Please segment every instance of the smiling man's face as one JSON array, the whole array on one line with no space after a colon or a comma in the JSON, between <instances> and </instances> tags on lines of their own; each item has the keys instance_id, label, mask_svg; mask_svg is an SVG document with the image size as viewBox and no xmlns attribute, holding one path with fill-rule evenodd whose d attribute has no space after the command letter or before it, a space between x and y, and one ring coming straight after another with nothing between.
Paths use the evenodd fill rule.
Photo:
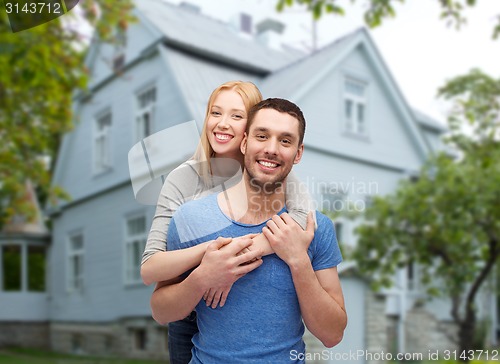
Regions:
<instances>
[{"instance_id":1,"label":"smiling man's face","mask_svg":"<svg viewBox=\"0 0 500 364\"><path fill-rule=\"evenodd\" d=\"M267 190L278 187L286 178L294 165L300 161L303 150L303 144L299 145L299 121L288 113L280 112L270 108L266 108L258 111L253 120L248 132L241 144L241 150L244 155L244 165L252 185L265 186Z\"/></svg>"}]
</instances>

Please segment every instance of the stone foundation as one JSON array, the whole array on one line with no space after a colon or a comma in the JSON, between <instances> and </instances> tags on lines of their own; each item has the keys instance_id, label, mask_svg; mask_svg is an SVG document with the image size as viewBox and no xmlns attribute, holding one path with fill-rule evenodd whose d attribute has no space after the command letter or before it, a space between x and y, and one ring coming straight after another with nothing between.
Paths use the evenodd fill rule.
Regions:
<instances>
[{"instance_id":1,"label":"stone foundation","mask_svg":"<svg viewBox=\"0 0 500 364\"><path fill-rule=\"evenodd\" d=\"M150 317L125 318L111 323L73 323L59 322L50 324L52 350L59 352L77 354L99 356L113 356L144 359L168 360L167 337L167 328L159 325Z\"/></svg>"},{"instance_id":2,"label":"stone foundation","mask_svg":"<svg viewBox=\"0 0 500 364\"><path fill-rule=\"evenodd\" d=\"M0 347L14 347L33 348L45 350L50 350L50 339L49 322L13 322L0 322Z\"/></svg>"},{"instance_id":3,"label":"stone foundation","mask_svg":"<svg viewBox=\"0 0 500 364\"><path fill-rule=\"evenodd\" d=\"M389 351L389 344L388 340L389 336L388 327L388 318L385 313L386 301L386 297L369 290L367 290L365 297L366 327L365 326L366 350L368 353L379 354L383 352L386 353ZM367 358L366 363L371 364L382 362Z\"/></svg>"},{"instance_id":4,"label":"stone foundation","mask_svg":"<svg viewBox=\"0 0 500 364\"><path fill-rule=\"evenodd\" d=\"M456 333L456 326L452 323L439 321L431 314L422 307L416 307L409 311L406 316L405 334L406 336L406 351L410 353L423 353L424 357L428 355L429 351L442 353L446 350L453 350L457 349L456 345L453 343L452 338Z\"/></svg>"}]
</instances>

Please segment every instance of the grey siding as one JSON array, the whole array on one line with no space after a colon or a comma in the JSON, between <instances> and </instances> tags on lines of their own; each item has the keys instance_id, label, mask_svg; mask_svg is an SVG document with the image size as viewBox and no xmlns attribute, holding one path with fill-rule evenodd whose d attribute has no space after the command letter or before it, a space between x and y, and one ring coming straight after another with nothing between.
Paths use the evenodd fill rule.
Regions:
<instances>
[{"instance_id":1,"label":"grey siding","mask_svg":"<svg viewBox=\"0 0 500 364\"><path fill-rule=\"evenodd\" d=\"M180 96L171 73L165 66L162 58L158 55L135 66L120 77L103 87L81 106L80 112L77 116L78 120L74 130L65 137L63 148L64 153L60 153L54 183L62 186L70 195L74 201L97 193L129 179L128 161L127 156L130 149L135 143L134 137L135 115L135 94L143 87L152 84L157 86L157 99L154 124L154 132L158 131L172 125L192 119ZM96 174L93 168L93 151L95 118L101 111L110 110L112 114L111 141L111 152L112 168L107 172Z\"/></svg>"},{"instance_id":2,"label":"grey siding","mask_svg":"<svg viewBox=\"0 0 500 364\"><path fill-rule=\"evenodd\" d=\"M154 208L139 205L134 199L131 187L127 185L67 209L54 220L53 243L53 252L50 263L52 267L50 280L52 284L51 296L52 300L50 317L56 321L87 321L94 322L115 320L122 317L143 315L150 316L149 298L153 287L147 287L142 284L126 285L124 279L125 239L125 218L131 214L145 213L147 217L147 227L149 228ZM82 292L68 292L67 286L68 270L68 261L67 254L69 233L82 232L84 239L84 265L83 288Z\"/></svg>"}]
</instances>

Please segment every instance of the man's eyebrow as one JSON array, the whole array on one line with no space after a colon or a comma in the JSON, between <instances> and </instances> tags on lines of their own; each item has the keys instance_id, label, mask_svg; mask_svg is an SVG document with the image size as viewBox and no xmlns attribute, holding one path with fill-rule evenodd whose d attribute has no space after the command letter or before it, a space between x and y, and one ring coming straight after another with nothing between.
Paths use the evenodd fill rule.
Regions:
<instances>
[{"instance_id":1,"label":"man's eyebrow","mask_svg":"<svg viewBox=\"0 0 500 364\"><path fill-rule=\"evenodd\" d=\"M254 132L267 132L269 129L265 127L256 127L254 130Z\"/></svg>"}]
</instances>

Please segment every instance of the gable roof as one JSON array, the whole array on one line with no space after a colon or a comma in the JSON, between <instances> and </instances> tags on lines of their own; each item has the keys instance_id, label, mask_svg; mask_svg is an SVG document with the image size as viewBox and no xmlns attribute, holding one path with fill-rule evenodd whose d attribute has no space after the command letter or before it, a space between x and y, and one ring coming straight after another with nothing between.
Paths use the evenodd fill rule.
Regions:
<instances>
[{"instance_id":1,"label":"gable roof","mask_svg":"<svg viewBox=\"0 0 500 364\"><path fill-rule=\"evenodd\" d=\"M419 128L413 111L409 106L368 32L365 28L361 28L339 39L303 60L298 61L280 70L266 78L261 89L267 94L277 95L281 97L290 99L298 103L302 97L306 95L334 69L355 49L360 46L364 48L373 67L383 81L384 86L387 90L388 97L392 99L402 117L403 123L423 161L429 152L428 148Z\"/></svg>"}]
</instances>

